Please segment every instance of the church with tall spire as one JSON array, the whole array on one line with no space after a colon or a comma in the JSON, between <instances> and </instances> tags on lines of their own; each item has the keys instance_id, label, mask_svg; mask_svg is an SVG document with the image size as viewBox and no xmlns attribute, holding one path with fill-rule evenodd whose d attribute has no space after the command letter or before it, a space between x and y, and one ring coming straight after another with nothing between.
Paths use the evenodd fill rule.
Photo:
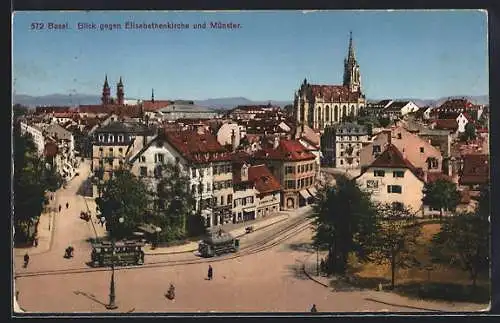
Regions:
<instances>
[{"instance_id":1,"label":"church with tall spire","mask_svg":"<svg viewBox=\"0 0 500 323\"><path fill-rule=\"evenodd\" d=\"M325 127L344 121L349 116L356 116L366 105L366 96L362 93L361 82L360 68L355 56L355 50L351 31L350 34L347 55L344 61L344 66L343 81L342 85L333 85L311 84L305 78L294 96L294 115L296 120L299 125L306 125L316 130L323 131Z\"/></svg>"}]
</instances>

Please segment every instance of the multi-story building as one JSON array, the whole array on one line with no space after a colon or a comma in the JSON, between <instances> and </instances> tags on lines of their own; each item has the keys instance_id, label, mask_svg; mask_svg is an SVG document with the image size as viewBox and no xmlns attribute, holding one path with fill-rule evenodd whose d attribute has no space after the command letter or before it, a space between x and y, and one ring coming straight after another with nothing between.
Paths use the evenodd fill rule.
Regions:
<instances>
[{"instance_id":1,"label":"multi-story building","mask_svg":"<svg viewBox=\"0 0 500 323\"><path fill-rule=\"evenodd\" d=\"M403 204L411 210L415 215L423 215L423 205L422 200L425 181L422 172L410 163L403 155L394 144L388 144L383 152L372 162L367 166L363 168L361 174L354 179L361 189L369 191L373 200L380 203L387 203L395 205Z\"/></svg>"},{"instance_id":2,"label":"multi-story building","mask_svg":"<svg viewBox=\"0 0 500 323\"><path fill-rule=\"evenodd\" d=\"M29 124L28 122L20 122L20 126L21 134L24 135L30 135L37 149L38 155L41 155L40 156L44 153L45 143L45 138L43 134L43 129L37 125L33 124Z\"/></svg>"},{"instance_id":3,"label":"multi-story building","mask_svg":"<svg viewBox=\"0 0 500 323\"><path fill-rule=\"evenodd\" d=\"M197 213L202 216L207 227L228 223L231 219L231 207L233 199L231 156L217 141L216 137L200 127L196 130L162 131L137 153L132 156L129 162L132 172L154 189L161 176L156 170L159 164L170 162L178 164L180 168L188 177L192 195L196 202L195 208Z\"/></svg>"},{"instance_id":4,"label":"multi-story building","mask_svg":"<svg viewBox=\"0 0 500 323\"><path fill-rule=\"evenodd\" d=\"M334 126L325 128L325 131L321 138L322 142L322 151L326 162L334 165L336 168L345 169L360 168L360 153L363 147L370 143L370 134L367 127L353 123L344 122Z\"/></svg>"},{"instance_id":5,"label":"multi-story building","mask_svg":"<svg viewBox=\"0 0 500 323\"><path fill-rule=\"evenodd\" d=\"M257 215L256 210L257 203L254 182L249 179L249 171L250 165L245 162L240 163L233 163L233 184L234 196L232 213L233 211L233 222L237 223L246 221L255 220Z\"/></svg>"},{"instance_id":6,"label":"multi-story building","mask_svg":"<svg viewBox=\"0 0 500 323\"><path fill-rule=\"evenodd\" d=\"M295 94L294 99L294 115L298 124L304 123L313 128L322 130L325 126L340 122L348 116L356 116L360 110L366 106L366 101L365 96L361 90L361 82L359 66L355 57L354 49L351 33L347 57L344 61L344 76L342 85L321 85L309 84L305 78L300 88Z\"/></svg>"},{"instance_id":7,"label":"multi-story building","mask_svg":"<svg viewBox=\"0 0 500 323\"><path fill-rule=\"evenodd\" d=\"M419 108L416 104L411 101L393 101L386 107L382 110L382 116L387 117L392 120L399 119L406 115L410 113L416 112L420 109Z\"/></svg>"},{"instance_id":8,"label":"multi-story building","mask_svg":"<svg viewBox=\"0 0 500 323\"><path fill-rule=\"evenodd\" d=\"M315 185L317 171L315 162L316 156L313 154L297 140L280 139L272 148L265 148L255 153L254 157L257 162L266 164L274 177L278 179L283 189L281 200L281 204L284 209L294 209L312 203L316 194Z\"/></svg>"},{"instance_id":9,"label":"multi-story building","mask_svg":"<svg viewBox=\"0 0 500 323\"><path fill-rule=\"evenodd\" d=\"M421 138L417 135L411 133L401 126L397 126L382 132L375 136L372 142L360 150L360 163L361 167L370 165L386 148L390 144L394 145L414 167L422 169L425 174L429 172L441 172L443 158L441 152L428 141Z\"/></svg>"},{"instance_id":10,"label":"multi-story building","mask_svg":"<svg viewBox=\"0 0 500 323\"><path fill-rule=\"evenodd\" d=\"M73 134L58 124L39 124L39 127L43 129L43 132L46 139L46 145L48 140L52 141L57 147L57 155L52 161L58 172L67 180L71 179L75 174L75 168L77 167L77 163L75 151L75 142Z\"/></svg>"},{"instance_id":11,"label":"multi-story building","mask_svg":"<svg viewBox=\"0 0 500 323\"><path fill-rule=\"evenodd\" d=\"M281 194L281 186L276 178L270 172L266 165L256 165L248 168L248 177L249 181L253 182L256 193L256 214L257 218L261 218L275 214L280 210Z\"/></svg>"},{"instance_id":12,"label":"multi-story building","mask_svg":"<svg viewBox=\"0 0 500 323\"><path fill-rule=\"evenodd\" d=\"M128 160L134 153L143 148L146 143L154 137L155 131L141 124L137 123L109 122L111 123L99 128L93 133L92 160L92 169L94 172L103 171L103 180L108 179L112 171L117 169L123 167Z\"/></svg>"}]
</instances>

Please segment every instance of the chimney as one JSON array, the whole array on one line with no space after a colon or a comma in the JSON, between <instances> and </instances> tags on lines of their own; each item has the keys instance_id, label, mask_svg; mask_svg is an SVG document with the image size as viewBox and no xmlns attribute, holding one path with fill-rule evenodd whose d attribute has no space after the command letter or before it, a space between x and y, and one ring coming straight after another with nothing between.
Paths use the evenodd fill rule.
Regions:
<instances>
[{"instance_id":1,"label":"chimney","mask_svg":"<svg viewBox=\"0 0 500 323\"><path fill-rule=\"evenodd\" d=\"M278 148L280 141L277 135L276 137L275 135L273 145L273 149L274 149Z\"/></svg>"}]
</instances>

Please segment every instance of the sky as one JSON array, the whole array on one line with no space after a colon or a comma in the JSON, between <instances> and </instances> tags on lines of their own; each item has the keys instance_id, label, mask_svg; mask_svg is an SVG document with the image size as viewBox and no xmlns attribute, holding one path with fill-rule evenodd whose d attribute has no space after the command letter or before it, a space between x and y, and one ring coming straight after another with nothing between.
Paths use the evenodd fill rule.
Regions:
<instances>
[{"instance_id":1,"label":"sky","mask_svg":"<svg viewBox=\"0 0 500 323\"><path fill-rule=\"evenodd\" d=\"M112 96L116 96L116 84L121 76L124 80L125 98L150 99L153 87L156 99L187 99L198 100L227 97L243 97L253 100L293 100L293 95L305 78L312 84L342 84L343 62L346 54L351 30L356 56L360 68L363 91L368 98L408 98L431 99L456 95L488 95L488 69L487 14L483 11L320 11L308 12L284 11L229 12L118 12L15 12L13 18L13 93L39 96L57 93L64 94L75 93L101 95L104 78L107 73ZM127 21L142 23L186 23L190 28L173 30L124 29ZM240 24L240 28L224 29L210 28L210 22L218 22ZM69 30L47 29L49 23L68 24ZM78 29L78 23L94 23L96 30ZM207 29L194 29L194 24L208 24ZM121 29L106 28L105 24L120 24Z\"/></svg>"}]
</instances>

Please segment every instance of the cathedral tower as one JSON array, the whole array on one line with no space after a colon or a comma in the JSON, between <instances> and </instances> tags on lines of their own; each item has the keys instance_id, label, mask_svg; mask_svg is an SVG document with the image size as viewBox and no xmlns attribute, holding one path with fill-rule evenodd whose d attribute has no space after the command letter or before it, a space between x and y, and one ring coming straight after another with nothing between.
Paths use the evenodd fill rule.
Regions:
<instances>
[{"instance_id":1,"label":"cathedral tower","mask_svg":"<svg viewBox=\"0 0 500 323\"><path fill-rule=\"evenodd\" d=\"M107 75L105 75L105 79L103 87L101 100L103 105L108 104L110 104L111 100L110 95L110 89L107 78Z\"/></svg>"},{"instance_id":2,"label":"cathedral tower","mask_svg":"<svg viewBox=\"0 0 500 323\"><path fill-rule=\"evenodd\" d=\"M352 32L350 32L350 37L349 42L348 53L347 57L344 61L344 72L343 85L348 87L351 92L361 92L361 84L359 66L356 60L352 38Z\"/></svg>"},{"instance_id":3,"label":"cathedral tower","mask_svg":"<svg viewBox=\"0 0 500 323\"><path fill-rule=\"evenodd\" d=\"M117 104L122 105L124 104L124 89L123 84L121 76L119 82L117 85Z\"/></svg>"}]
</instances>

